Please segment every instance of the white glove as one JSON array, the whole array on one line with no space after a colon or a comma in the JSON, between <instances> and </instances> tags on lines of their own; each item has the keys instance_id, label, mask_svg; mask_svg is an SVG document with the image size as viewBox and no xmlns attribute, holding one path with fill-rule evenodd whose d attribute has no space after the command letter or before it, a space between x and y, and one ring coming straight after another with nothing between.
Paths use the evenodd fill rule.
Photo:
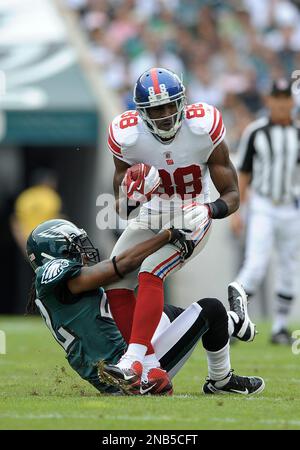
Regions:
<instances>
[{"instance_id":1,"label":"white glove","mask_svg":"<svg viewBox=\"0 0 300 450\"><path fill-rule=\"evenodd\" d=\"M198 204L194 202L182 208L184 212L184 220L185 228L189 229L193 231L200 228L206 221L210 219L210 211L208 206L202 204Z\"/></svg>"},{"instance_id":2,"label":"white glove","mask_svg":"<svg viewBox=\"0 0 300 450\"><path fill-rule=\"evenodd\" d=\"M145 178L144 185L144 195L148 196L150 194L157 190L161 182L158 169L153 166L151 166L151 168L148 174Z\"/></svg>"}]
</instances>

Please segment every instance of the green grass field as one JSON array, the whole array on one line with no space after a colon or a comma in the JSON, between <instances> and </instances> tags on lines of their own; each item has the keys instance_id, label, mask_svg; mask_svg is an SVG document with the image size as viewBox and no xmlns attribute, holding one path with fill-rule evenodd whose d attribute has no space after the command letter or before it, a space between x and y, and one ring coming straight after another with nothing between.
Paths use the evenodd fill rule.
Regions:
<instances>
[{"instance_id":1,"label":"green grass field","mask_svg":"<svg viewBox=\"0 0 300 450\"><path fill-rule=\"evenodd\" d=\"M239 375L259 375L265 378L266 388L260 395L246 398L237 395L205 397L200 391L207 372L205 354L200 345L183 369L174 379L175 393L171 398L147 397L123 397L115 398L102 396L85 382L70 368L65 360L63 351L50 334L39 317L29 318L20 317L8 318L0 319L0 330L5 331L7 342L7 355L0 355L0 429L104 429L108 430L145 429L155 430L176 429L300 429L300 355L294 355L291 349L268 345L268 326L264 323L258 327L260 333L253 344L236 343L232 348L232 366Z\"/></svg>"}]
</instances>

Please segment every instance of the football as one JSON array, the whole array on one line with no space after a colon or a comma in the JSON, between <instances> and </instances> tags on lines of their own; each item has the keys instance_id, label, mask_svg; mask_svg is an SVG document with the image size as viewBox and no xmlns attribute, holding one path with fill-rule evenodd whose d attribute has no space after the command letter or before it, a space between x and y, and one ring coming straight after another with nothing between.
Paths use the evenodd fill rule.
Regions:
<instances>
[{"instance_id":1,"label":"football","mask_svg":"<svg viewBox=\"0 0 300 450\"><path fill-rule=\"evenodd\" d=\"M134 181L145 178L149 173L151 169L151 166L146 164L140 163L138 163L128 169L127 172L130 172L131 179Z\"/></svg>"},{"instance_id":2,"label":"football","mask_svg":"<svg viewBox=\"0 0 300 450\"><path fill-rule=\"evenodd\" d=\"M121 186L123 191L127 196L127 197L132 199L143 203L150 200L151 196L156 193L160 184L160 178L158 170L153 166L148 165L143 163L138 163L127 170Z\"/></svg>"}]
</instances>

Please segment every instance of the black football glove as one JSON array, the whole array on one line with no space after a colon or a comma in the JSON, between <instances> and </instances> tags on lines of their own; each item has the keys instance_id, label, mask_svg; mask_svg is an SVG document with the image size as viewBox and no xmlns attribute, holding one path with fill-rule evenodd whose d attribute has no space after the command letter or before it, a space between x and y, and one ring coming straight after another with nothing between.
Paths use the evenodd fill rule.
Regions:
<instances>
[{"instance_id":1,"label":"black football glove","mask_svg":"<svg viewBox=\"0 0 300 450\"><path fill-rule=\"evenodd\" d=\"M173 227L170 228L171 236L170 240L169 242L173 244L180 250L183 261L184 260L188 259L192 254L194 250L195 246L195 244L191 237L191 235L192 231L187 229L176 229Z\"/></svg>"}]
</instances>

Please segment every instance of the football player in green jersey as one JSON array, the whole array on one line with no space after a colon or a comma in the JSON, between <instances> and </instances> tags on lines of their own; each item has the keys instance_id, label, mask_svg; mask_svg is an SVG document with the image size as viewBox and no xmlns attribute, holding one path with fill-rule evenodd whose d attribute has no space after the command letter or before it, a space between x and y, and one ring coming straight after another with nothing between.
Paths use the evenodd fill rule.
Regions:
<instances>
[{"instance_id":1,"label":"football player in green jersey","mask_svg":"<svg viewBox=\"0 0 300 450\"><path fill-rule=\"evenodd\" d=\"M186 240L184 231L172 229L163 231L152 238L124 252L111 260L100 262L98 250L94 248L85 231L77 227L69 221L59 219L47 221L41 224L32 231L27 242L27 254L31 265L35 272L35 279L30 294L28 313L37 307L57 342L62 345L66 352L68 361L81 377L87 380L100 390L106 392L116 391L116 389L101 383L98 378L96 365L99 360L105 360L112 363L118 361L126 349L126 345L111 316L102 285L109 283L138 268L144 259L169 242L174 243L182 253L182 257L186 259L193 251L193 241Z\"/></svg>"},{"instance_id":2,"label":"football player in green jersey","mask_svg":"<svg viewBox=\"0 0 300 450\"><path fill-rule=\"evenodd\" d=\"M263 391L264 383L260 377L240 377L232 373L230 365L228 337L232 334L245 342L254 339L254 326L247 313L247 302L243 290L235 283L229 286L230 310L228 314L220 301L216 299L203 299L194 303L185 310L167 304L153 339L153 343L160 367L154 368L149 360L151 370L147 371L146 363L142 373L122 374L122 380L112 370L125 352L127 345L116 326L110 312L103 286L138 268L144 259L167 243L173 243L181 253L182 258L188 258L193 252L193 243L187 237L187 231L171 229L162 231L146 241L135 246L110 260L100 262L98 250L93 246L85 231L68 221L59 219L44 222L32 231L27 242L27 254L31 265L35 273L35 280L29 296L28 313L37 307L57 342L64 348L68 362L77 373L101 392L109 394L130 393L149 394L172 394L172 384L169 380L177 373L201 338L208 357L209 378L203 387L203 393L231 392L247 394Z\"/></svg>"}]
</instances>

